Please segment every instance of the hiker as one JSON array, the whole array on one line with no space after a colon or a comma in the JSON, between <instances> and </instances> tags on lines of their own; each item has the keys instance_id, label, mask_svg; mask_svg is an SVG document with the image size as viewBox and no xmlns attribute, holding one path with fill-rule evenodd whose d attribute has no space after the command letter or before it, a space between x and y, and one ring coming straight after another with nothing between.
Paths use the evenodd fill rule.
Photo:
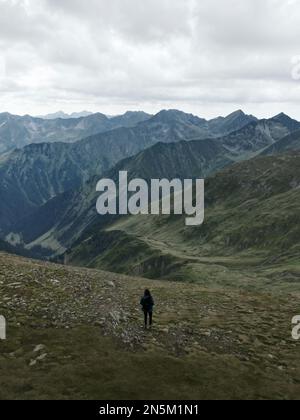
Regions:
<instances>
[{"instance_id":1,"label":"hiker","mask_svg":"<svg viewBox=\"0 0 300 420\"><path fill-rule=\"evenodd\" d=\"M153 312L154 301L150 292L148 289L146 289L140 303L142 307L143 313L144 311L145 329L147 329L148 321L148 314L149 316L149 323L150 327L152 326Z\"/></svg>"}]
</instances>

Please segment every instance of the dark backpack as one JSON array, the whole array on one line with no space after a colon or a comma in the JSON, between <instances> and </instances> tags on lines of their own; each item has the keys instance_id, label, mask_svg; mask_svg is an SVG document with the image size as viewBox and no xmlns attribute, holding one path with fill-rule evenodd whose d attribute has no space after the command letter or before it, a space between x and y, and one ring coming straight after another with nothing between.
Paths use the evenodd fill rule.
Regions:
<instances>
[{"instance_id":1,"label":"dark backpack","mask_svg":"<svg viewBox=\"0 0 300 420\"><path fill-rule=\"evenodd\" d=\"M153 300L151 296L145 296L147 297L143 297L141 301L141 306L142 304L143 309L147 311L152 310L154 304Z\"/></svg>"}]
</instances>

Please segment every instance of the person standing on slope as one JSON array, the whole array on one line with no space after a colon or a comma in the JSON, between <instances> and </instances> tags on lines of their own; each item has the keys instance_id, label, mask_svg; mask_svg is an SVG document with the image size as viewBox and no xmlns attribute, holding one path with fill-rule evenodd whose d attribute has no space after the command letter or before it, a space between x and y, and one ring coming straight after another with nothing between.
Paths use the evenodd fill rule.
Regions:
<instances>
[{"instance_id":1,"label":"person standing on slope","mask_svg":"<svg viewBox=\"0 0 300 420\"><path fill-rule=\"evenodd\" d=\"M155 304L152 296L149 290L147 289L146 289L140 303L142 307L142 309L144 313L145 329L147 329L148 323L148 315L149 317L149 324L150 328L152 326L153 316L153 310L154 304Z\"/></svg>"}]
</instances>

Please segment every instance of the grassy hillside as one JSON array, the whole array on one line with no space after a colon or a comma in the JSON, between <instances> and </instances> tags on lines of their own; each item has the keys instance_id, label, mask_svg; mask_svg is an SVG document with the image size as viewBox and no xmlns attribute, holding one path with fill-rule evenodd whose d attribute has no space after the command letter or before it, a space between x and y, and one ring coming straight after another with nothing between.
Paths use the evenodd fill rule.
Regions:
<instances>
[{"instance_id":1,"label":"grassy hillside","mask_svg":"<svg viewBox=\"0 0 300 420\"><path fill-rule=\"evenodd\" d=\"M40 256L40 254L50 257L63 252L74 244L88 228L99 231L100 227L107 223L107 218L99 218L96 209L96 203L98 196L96 186L100 176L91 178L81 189L72 190L60 195L49 201L28 217L15 224L14 232L21 237L26 246ZM154 177L171 179L176 178L187 178L206 177L233 163L230 156L218 140L204 140L167 144L159 143L130 158L123 160L112 169L104 173L101 177L113 179L118 183L119 171L124 170L128 172L129 180L138 177L148 180Z\"/></svg>"},{"instance_id":2,"label":"grassy hillside","mask_svg":"<svg viewBox=\"0 0 300 420\"><path fill-rule=\"evenodd\" d=\"M299 288L292 296L282 291L278 294L249 292L226 288L219 290L192 284L162 282L129 277L98 271L47 264L0 253L0 313L7 318L7 341L0 341L0 399L214 399L298 399L300 394L300 356L298 343L291 339L291 318L298 313ZM145 287L150 287L156 300L155 323L151 331L144 331L142 327L142 315L138 305L141 293Z\"/></svg>"},{"instance_id":3,"label":"grassy hillside","mask_svg":"<svg viewBox=\"0 0 300 420\"><path fill-rule=\"evenodd\" d=\"M202 226L193 228L185 226L184 217L176 216L142 216L122 218L104 230L90 230L82 242L67 254L67 263L102 268L118 272L138 274L153 278L164 278L218 285L233 285L247 287L265 287L271 285L276 288L285 287L292 289L299 280L300 270L299 256L300 244L300 154L255 159L235 165L206 181L206 212L205 221Z\"/></svg>"}]
</instances>

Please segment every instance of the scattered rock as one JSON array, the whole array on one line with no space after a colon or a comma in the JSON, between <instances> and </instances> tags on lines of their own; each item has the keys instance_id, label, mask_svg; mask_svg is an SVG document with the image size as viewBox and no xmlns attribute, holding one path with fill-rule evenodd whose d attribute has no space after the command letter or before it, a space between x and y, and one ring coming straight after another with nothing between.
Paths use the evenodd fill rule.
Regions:
<instances>
[{"instance_id":1,"label":"scattered rock","mask_svg":"<svg viewBox=\"0 0 300 420\"><path fill-rule=\"evenodd\" d=\"M115 311L111 312L109 313L111 314L109 314L113 321L116 321L114 322L119 323L121 319L121 314L119 312Z\"/></svg>"},{"instance_id":2,"label":"scattered rock","mask_svg":"<svg viewBox=\"0 0 300 420\"><path fill-rule=\"evenodd\" d=\"M106 284L111 287L114 288L116 287L114 282L110 281L107 281Z\"/></svg>"},{"instance_id":3,"label":"scattered rock","mask_svg":"<svg viewBox=\"0 0 300 420\"><path fill-rule=\"evenodd\" d=\"M275 358L272 354L269 354L268 357L272 360Z\"/></svg>"},{"instance_id":4,"label":"scattered rock","mask_svg":"<svg viewBox=\"0 0 300 420\"><path fill-rule=\"evenodd\" d=\"M42 344L40 344L36 346L33 351L35 353L37 353L41 351L45 350L46 347Z\"/></svg>"},{"instance_id":5,"label":"scattered rock","mask_svg":"<svg viewBox=\"0 0 300 420\"><path fill-rule=\"evenodd\" d=\"M43 353L43 354L37 357L36 360L37 361L42 361L47 357L47 353Z\"/></svg>"}]
</instances>

